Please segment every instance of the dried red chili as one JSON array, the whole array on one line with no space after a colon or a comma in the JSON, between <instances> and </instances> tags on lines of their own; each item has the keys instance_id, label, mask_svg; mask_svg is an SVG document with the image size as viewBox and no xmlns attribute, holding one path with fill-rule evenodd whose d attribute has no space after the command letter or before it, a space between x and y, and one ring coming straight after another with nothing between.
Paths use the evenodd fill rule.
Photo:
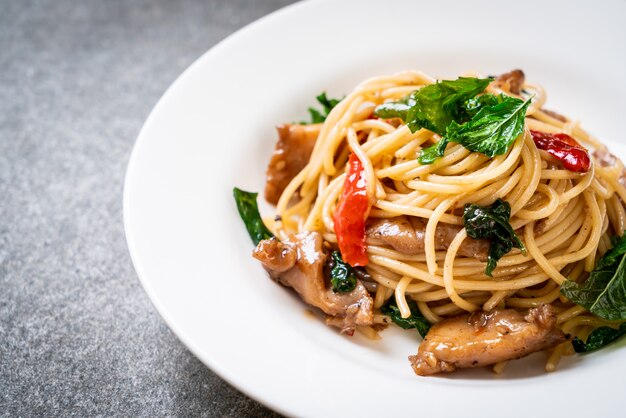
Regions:
<instances>
[{"instance_id":1,"label":"dried red chili","mask_svg":"<svg viewBox=\"0 0 626 418\"><path fill-rule=\"evenodd\" d=\"M344 261L352 266L364 266L368 264L367 249L365 234L365 221L369 213L371 205L367 190L365 171L360 160L355 154L350 154L347 172L343 190L333 216L335 233L337 237L340 252Z\"/></svg>"},{"instance_id":2,"label":"dried red chili","mask_svg":"<svg viewBox=\"0 0 626 418\"><path fill-rule=\"evenodd\" d=\"M560 161L567 170L580 173L587 172L590 166L590 157L588 151L583 147L572 137L564 133L553 134L531 130L531 134L536 145L539 149L544 150Z\"/></svg>"}]
</instances>

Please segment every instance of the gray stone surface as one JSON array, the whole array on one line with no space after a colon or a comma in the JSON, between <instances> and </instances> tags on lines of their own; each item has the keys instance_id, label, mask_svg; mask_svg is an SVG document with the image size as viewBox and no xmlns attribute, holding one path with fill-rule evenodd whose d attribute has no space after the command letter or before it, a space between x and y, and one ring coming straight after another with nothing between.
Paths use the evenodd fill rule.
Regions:
<instances>
[{"instance_id":1,"label":"gray stone surface","mask_svg":"<svg viewBox=\"0 0 626 418\"><path fill-rule=\"evenodd\" d=\"M122 195L125 170L136 135L154 104L171 82L198 56L236 29L290 2L286 0L205 0L106 0L0 0L0 416L277 416L228 385L191 355L161 320L140 285L128 256L122 221Z\"/></svg>"}]
</instances>

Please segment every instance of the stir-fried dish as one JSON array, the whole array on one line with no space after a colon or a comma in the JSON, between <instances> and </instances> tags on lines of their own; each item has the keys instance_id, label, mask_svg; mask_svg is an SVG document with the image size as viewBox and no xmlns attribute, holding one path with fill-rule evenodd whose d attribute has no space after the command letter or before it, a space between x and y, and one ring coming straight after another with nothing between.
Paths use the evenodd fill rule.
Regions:
<instances>
[{"instance_id":1,"label":"stir-fried dish","mask_svg":"<svg viewBox=\"0 0 626 418\"><path fill-rule=\"evenodd\" d=\"M274 281L295 291L304 302L324 313L327 324L350 336L356 331L375 339L387 325L415 331L417 352L408 359L417 375L429 375L464 368L491 366L500 373L507 362L541 350L547 353L546 371L554 370L562 356L600 349L626 333L626 172L621 160L569 118L545 107L546 93L540 86L527 83L521 69L492 78L469 73L454 80L436 80L420 72L410 71L365 80L343 99L329 99L324 92L317 98L323 109L310 108L311 121L278 126L278 141L268 166L265 199L276 207L275 212L262 220L256 203L257 194L234 189L238 210L255 245L253 257L259 260Z\"/></svg>"}]
</instances>

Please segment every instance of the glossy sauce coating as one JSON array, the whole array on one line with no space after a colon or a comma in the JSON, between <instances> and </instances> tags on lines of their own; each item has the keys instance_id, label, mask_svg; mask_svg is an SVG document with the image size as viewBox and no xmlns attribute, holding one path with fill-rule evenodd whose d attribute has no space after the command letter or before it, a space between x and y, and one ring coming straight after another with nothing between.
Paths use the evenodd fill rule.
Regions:
<instances>
[{"instance_id":1,"label":"glossy sauce coating","mask_svg":"<svg viewBox=\"0 0 626 418\"><path fill-rule=\"evenodd\" d=\"M574 138L564 133L553 134L531 130L531 134L535 143L538 148L547 152L561 162L564 168L572 172L585 173L589 170L591 161L589 154L586 149L576 142Z\"/></svg>"},{"instance_id":2,"label":"glossy sauce coating","mask_svg":"<svg viewBox=\"0 0 626 418\"><path fill-rule=\"evenodd\" d=\"M334 229L341 254L344 261L354 267L368 265L367 249L365 231L365 221L369 213L371 205L370 198L367 193L367 188L365 172L362 163L355 154L350 154L346 176L342 192L333 215Z\"/></svg>"},{"instance_id":3,"label":"glossy sauce coating","mask_svg":"<svg viewBox=\"0 0 626 418\"><path fill-rule=\"evenodd\" d=\"M322 310L328 316L327 323L340 328L342 332L349 334L354 332L356 325L371 325L373 321L373 300L362 283L358 280L355 289L347 293L335 293L327 285L323 270L325 261L327 257L323 251L322 246L323 242L321 234L317 232L303 232L283 242L274 237L260 242L253 253L253 257L260 261L273 279L282 284L292 288L299 294L303 301Z\"/></svg>"},{"instance_id":4,"label":"glossy sauce coating","mask_svg":"<svg viewBox=\"0 0 626 418\"><path fill-rule=\"evenodd\" d=\"M309 160L322 124L305 125L293 124L284 124L277 127L279 138L275 146L274 152L270 160L266 173L265 199L270 203L276 205L279 199L284 190L294 177L305 167Z\"/></svg>"},{"instance_id":5,"label":"glossy sauce coating","mask_svg":"<svg viewBox=\"0 0 626 418\"><path fill-rule=\"evenodd\" d=\"M541 305L524 313L511 309L494 310L489 312L481 311L442 321L432 327L420 345L417 355L408 357L416 374L421 375L430 375L442 372L451 372L459 368L480 367L523 357L531 353L551 348L565 341L567 337L560 329L556 328L556 315L551 305Z\"/></svg>"},{"instance_id":6,"label":"glossy sauce coating","mask_svg":"<svg viewBox=\"0 0 626 418\"><path fill-rule=\"evenodd\" d=\"M427 220L411 216L400 216L391 218L369 219L366 226L366 233L369 243L376 245L388 245L400 252L411 255L423 254L425 246L425 235ZM465 239L458 250L459 255L467 257L475 257L481 260L486 260L490 244L488 240L476 239ZM462 228L456 225L439 223L435 231L435 250L440 251L447 250L451 242Z\"/></svg>"}]
</instances>

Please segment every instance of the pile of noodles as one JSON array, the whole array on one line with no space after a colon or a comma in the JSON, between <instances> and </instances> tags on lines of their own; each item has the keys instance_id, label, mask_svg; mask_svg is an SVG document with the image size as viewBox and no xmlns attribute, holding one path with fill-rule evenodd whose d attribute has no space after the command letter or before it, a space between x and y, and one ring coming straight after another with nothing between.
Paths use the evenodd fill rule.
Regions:
<instances>
[{"instance_id":1,"label":"pile of noodles","mask_svg":"<svg viewBox=\"0 0 626 418\"><path fill-rule=\"evenodd\" d=\"M567 170L536 148L529 130L568 134L592 150L604 147L576 124L542 109L546 98L544 90L536 85L524 84L521 98L534 97L526 115L524 131L506 154L492 158L468 150L459 144L450 144L442 158L429 165L420 165L417 159L420 150L437 142L441 137L424 128L414 132L398 120L383 120L370 117L375 106L389 100L397 100L436 80L420 72L408 71L397 74L369 79L361 84L335 107L322 126L309 163L288 185L277 204L277 217L266 222L273 233L284 240L290 232L319 231L327 242L336 243L332 215L344 183L346 162L352 151L364 164L369 195L375 197L369 218L389 218L406 215L427 219L424 254L407 255L385 246L368 244L369 263L365 268L376 283L374 296L375 308L379 308L394 294L402 316L409 316L408 298L415 301L424 317L433 323L477 309L528 308L544 303L552 304L558 314L558 325L565 333L585 338L593 328L608 324L561 296L559 286L566 278L580 282L586 278L598 259L611 247L610 237L622 234L626 227L626 190L619 180L623 167L619 161L612 167L605 167L593 160L588 173L575 173ZM457 254L460 244L469 237L462 228L446 251L435 251L435 229L439 223L463 226L462 209L465 204L491 205L499 197L511 205L511 224L525 244L527 255L515 249L499 260L492 278L485 275L485 262ZM571 344L567 341L550 352L546 368L553 371L561 356L572 352ZM492 82L485 92L515 96L506 84ZM383 322L383 315L374 315L377 322ZM374 336L372 328L360 330Z\"/></svg>"}]
</instances>

